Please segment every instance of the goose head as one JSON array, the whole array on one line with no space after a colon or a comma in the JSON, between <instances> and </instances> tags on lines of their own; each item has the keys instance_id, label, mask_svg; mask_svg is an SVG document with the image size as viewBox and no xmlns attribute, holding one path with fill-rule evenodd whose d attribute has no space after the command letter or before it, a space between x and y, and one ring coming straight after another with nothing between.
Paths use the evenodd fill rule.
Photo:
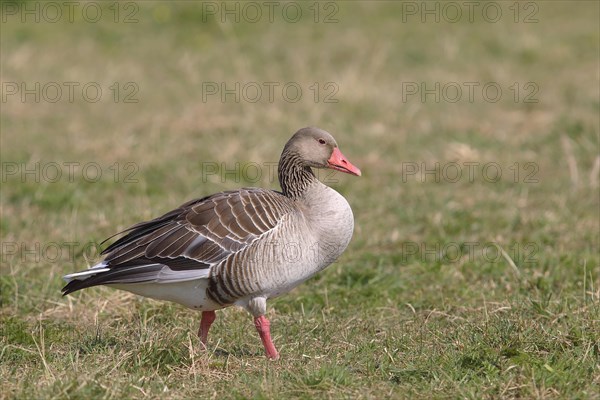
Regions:
<instances>
[{"instance_id":1,"label":"goose head","mask_svg":"<svg viewBox=\"0 0 600 400\"><path fill-rule=\"evenodd\" d=\"M361 170L348 161L338 148L337 143L331 134L321 129L313 127L308 127L301 129L295 133L287 143L284 148L283 154L294 154L295 158L303 167L326 168L332 169L357 176L361 176Z\"/></svg>"}]
</instances>

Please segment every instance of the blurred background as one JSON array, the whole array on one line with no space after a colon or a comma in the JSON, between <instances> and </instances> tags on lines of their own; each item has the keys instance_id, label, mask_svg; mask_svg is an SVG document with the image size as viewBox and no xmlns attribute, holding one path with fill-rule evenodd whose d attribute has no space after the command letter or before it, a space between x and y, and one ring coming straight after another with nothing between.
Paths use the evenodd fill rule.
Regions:
<instances>
[{"instance_id":1,"label":"blurred background","mask_svg":"<svg viewBox=\"0 0 600 400\"><path fill-rule=\"evenodd\" d=\"M212 385L242 373L247 383L228 387L240 396L287 394L369 396L381 394L475 393L475 397L507 396L584 395L597 383L599 269L599 2L540 2L173 2L169 1L1 2L1 213L2 261L0 316L3 320L2 357L3 396L96 395L107 398L161 393L162 385L119 378L109 390L104 377L74 375L65 359L80 354L80 343L88 343L87 365L71 362L83 371L98 373L111 357L132 361L115 367L141 377L169 376L181 365L196 368L185 338L195 329L195 316L177 306L145 301L105 288L60 299L61 276L94 262L101 240L141 220L153 218L190 199L241 186L278 187L274 166L287 139L298 129L312 124L333 133L346 157L364 172L361 178L323 172L319 177L347 197L356 217L355 235L346 253L330 269L274 304L274 329L291 364L270 372L220 356L193 374L201 380L189 385L187 372L170 379L186 387L181 395L221 393ZM225 349L235 340L248 348L255 345L246 315L229 309L219 331ZM131 320L152 324L158 332L145 361L130 354ZM500 338L497 343L465 339L461 326L483 323L497 309L497 331L468 330ZM545 346L525 346L511 334L544 341ZM475 377L465 393L455 385L466 375ZM300 320L320 326L312 336L302 331ZM161 358L150 350L166 346L171 358ZM156 345L166 335L182 337L170 344ZM444 365L457 374L435 374ZM550 379L561 367L572 372ZM346 343L334 342L341 329ZM414 348L432 350L426 358ZM310 370L308 382L298 371Z\"/></svg>"}]
</instances>

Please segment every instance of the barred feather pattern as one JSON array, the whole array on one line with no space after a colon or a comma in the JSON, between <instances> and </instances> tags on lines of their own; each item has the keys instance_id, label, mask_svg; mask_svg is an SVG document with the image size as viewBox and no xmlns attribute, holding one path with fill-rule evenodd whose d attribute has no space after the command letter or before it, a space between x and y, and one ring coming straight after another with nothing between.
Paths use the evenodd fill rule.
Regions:
<instances>
[{"instance_id":1,"label":"barred feather pattern","mask_svg":"<svg viewBox=\"0 0 600 400\"><path fill-rule=\"evenodd\" d=\"M285 147L278 166L278 173L280 185L284 195L291 199L299 199L306 192L307 188L317 180L311 168L302 164L300 155L296 152Z\"/></svg>"}]
</instances>

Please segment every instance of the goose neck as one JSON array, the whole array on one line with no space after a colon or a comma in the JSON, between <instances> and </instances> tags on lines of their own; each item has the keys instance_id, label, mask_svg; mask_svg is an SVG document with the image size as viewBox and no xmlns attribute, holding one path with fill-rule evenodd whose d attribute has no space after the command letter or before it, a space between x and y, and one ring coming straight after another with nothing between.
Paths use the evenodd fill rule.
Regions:
<instances>
[{"instance_id":1,"label":"goose neck","mask_svg":"<svg viewBox=\"0 0 600 400\"><path fill-rule=\"evenodd\" d=\"M303 197L313 184L317 180L311 168L311 167L304 165L300 157L296 152L284 150L278 165L278 170L279 182L283 192L286 196L292 199L298 199Z\"/></svg>"}]
</instances>

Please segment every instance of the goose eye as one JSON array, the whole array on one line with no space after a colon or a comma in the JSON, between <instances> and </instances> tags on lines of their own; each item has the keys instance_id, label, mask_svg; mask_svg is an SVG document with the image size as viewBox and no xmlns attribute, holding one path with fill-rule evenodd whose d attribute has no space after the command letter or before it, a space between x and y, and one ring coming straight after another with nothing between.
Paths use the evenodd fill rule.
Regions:
<instances>
[{"instance_id":1,"label":"goose eye","mask_svg":"<svg viewBox=\"0 0 600 400\"><path fill-rule=\"evenodd\" d=\"M318 138L318 142L323 145L327 143L326 142L324 139L320 138L319 140Z\"/></svg>"}]
</instances>

